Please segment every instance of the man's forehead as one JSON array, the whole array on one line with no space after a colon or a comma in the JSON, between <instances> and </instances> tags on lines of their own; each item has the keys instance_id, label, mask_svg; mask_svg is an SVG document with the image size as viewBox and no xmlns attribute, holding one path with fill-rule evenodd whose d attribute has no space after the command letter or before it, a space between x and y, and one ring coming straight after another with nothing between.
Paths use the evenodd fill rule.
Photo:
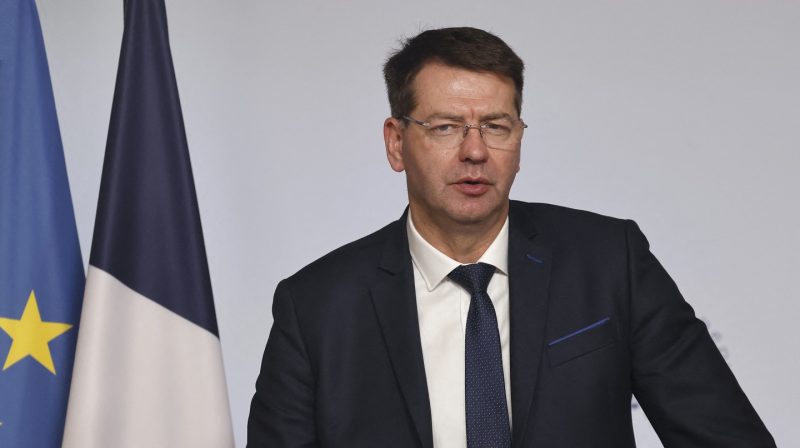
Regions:
<instances>
[{"instance_id":1,"label":"man's forehead","mask_svg":"<svg viewBox=\"0 0 800 448\"><path fill-rule=\"evenodd\" d=\"M431 61L424 64L412 79L412 85L417 86L422 83L431 82L439 84L446 83L464 83L477 80L490 78L496 82L509 86L513 90L515 86L512 79L502 74L489 71L480 71L447 64L439 61Z\"/></svg>"},{"instance_id":2,"label":"man's forehead","mask_svg":"<svg viewBox=\"0 0 800 448\"><path fill-rule=\"evenodd\" d=\"M512 79L494 73L473 71L437 63L429 63L422 68L413 81L413 92L417 110L430 116L434 114L444 117L458 118L468 114L474 118L475 114L492 118L505 114L510 115L516 111L515 102L516 92Z\"/></svg>"}]
</instances>

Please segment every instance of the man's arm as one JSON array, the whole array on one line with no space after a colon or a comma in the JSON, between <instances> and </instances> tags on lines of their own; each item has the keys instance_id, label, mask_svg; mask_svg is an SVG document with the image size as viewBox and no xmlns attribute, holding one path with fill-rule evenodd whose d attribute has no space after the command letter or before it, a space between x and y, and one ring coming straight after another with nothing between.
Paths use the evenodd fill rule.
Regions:
<instances>
[{"instance_id":1,"label":"man's arm","mask_svg":"<svg viewBox=\"0 0 800 448\"><path fill-rule=\"evenodd\" d=\"M285 280L277 286L273 302L273 315L274 321L266 347L259 376L256 383L256 391L251 404L248 426L248 447L317 447L314 414L314 377L299 326L292 298Z\"/></svg>"},{"instance_id":2,"label":"man's arm","mask_svg":"<svg viewBox=\"0 0 800 448\"><path fill-rule=\"evenodd\" d=\"M710 336L704 323L695 317L693 309L685 302L673 281L649 250L649 244L634 222L629 221L627 228L630 303L631 317L631 346L633 391L665 447L742 448L776 447L774 441L748 400Z\"/></svg>"}]
</instances>

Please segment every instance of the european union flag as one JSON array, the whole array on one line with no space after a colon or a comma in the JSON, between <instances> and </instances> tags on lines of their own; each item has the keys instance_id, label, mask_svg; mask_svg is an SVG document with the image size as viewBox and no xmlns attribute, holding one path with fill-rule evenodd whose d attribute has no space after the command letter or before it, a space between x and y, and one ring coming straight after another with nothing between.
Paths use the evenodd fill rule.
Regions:
<instances>
[{"instance_id":1,"label":"european union flag","mask_svg":"<svg viewBox=\"0 0 800 448\"><path fill-rule=\"evenodd\" d=\"M61 444L84 282L84 274L43 40L34 0L0 0L0 447L57 447Z\"/></svg>"}]
</instances>

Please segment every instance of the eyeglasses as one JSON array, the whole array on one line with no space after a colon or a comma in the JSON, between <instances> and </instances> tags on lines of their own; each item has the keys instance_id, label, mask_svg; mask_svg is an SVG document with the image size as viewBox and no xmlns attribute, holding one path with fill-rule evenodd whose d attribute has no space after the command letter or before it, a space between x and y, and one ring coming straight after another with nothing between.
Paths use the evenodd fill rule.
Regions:
<instances>
[{"instance_id":1,"label":"eyeglasses","mask_svg":"<svg viewBox=\"0 0 800 448\"><path fill-rule=\"evenodd\" d=\"M408 116L402 116L402 120L416 124L424 128L426 136L436 145L446 150L460 146L470 129L477 129L487 147L499 150L517 150L524 131L528 126L520 119L515 119L508 117L502 117L475 124L466 123L462 120L437 118L429 121L421 121Z\"/></svg>"}]
</instances>

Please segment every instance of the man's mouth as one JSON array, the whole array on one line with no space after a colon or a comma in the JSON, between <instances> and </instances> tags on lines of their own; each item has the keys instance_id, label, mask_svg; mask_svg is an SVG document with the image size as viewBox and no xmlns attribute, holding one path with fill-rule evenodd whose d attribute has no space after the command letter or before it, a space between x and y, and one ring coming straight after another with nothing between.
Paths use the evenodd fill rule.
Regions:
<instances>
[{"instance_id":1,"label":"man's mouth","mask_svg":"<svg viewBox=\"0 0 800 448\"><path fill-rule=\"evenodd\" d=\"M466 177L458 180L455 184L458 191L468 196L479 196L488 191L490 184L486 178L476 178Z\"/></svg>"},{"instance_id":2,"label":"man's mouth","mask_svg":"<svg viewBox=\"0 0 800 448\"><path fill-rule=\"evenodd\" d=\"M476 185L479 184L490 184L489 180L484 177L474 177L466 176L458 179L455 183L464 184Z\"/></svg>"}]
</instances>

